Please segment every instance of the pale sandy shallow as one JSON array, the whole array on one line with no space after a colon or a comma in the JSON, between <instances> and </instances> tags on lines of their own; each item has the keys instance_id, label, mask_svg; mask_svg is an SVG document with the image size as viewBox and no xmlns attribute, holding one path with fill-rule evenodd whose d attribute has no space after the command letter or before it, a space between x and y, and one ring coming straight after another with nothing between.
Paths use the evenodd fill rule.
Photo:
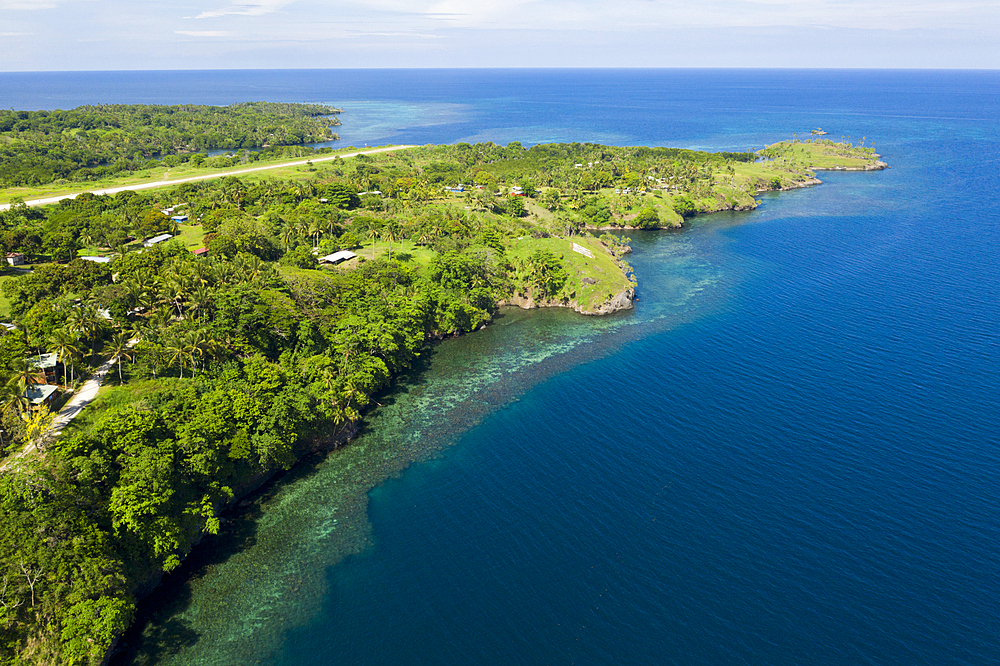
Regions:
<instances>
[{"instance_id":1,"label":"pale sandy shallow","mask_svg":"<svg viewBox=\"0 0 1000 666\"><path fill-rule=\"evenodd\" d=\"M91 192L96 195L110 195L125 191L135 191L173 186L179 184L213 179L292 166L300 166L309 163L328 161L338 158L347 158L365 154L371 154L409 149L417 146L403 145L389 147L361 150L355 152L307 159L298 161L273 164L236 170L223 173L209 174L178 179L152 182L95 190L83 190L87 192ZM51 205L65 199L73 199L84 192L82 192L26 201L24 203L29 206ZM11 204L0 204L0 211L9 209Z\"/></svg>"}]
</instances>

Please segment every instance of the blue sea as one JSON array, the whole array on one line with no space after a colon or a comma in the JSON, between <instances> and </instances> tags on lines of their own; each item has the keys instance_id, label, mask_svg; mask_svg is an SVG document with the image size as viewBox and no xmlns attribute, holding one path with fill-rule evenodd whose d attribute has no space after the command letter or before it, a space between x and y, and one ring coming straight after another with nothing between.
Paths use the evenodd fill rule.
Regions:
<instances>
[{"instance_id":1,"label":"blue sea","mask_svg":"<svg viewBox=\"0 0 1000 666\"><path fill-rule=\"evenodd\" d=\"M892 168L878 173L821 173L822 186L764 196L757 211L697 217L680 232L632 232L632 264L640 282L635 310L599 319L560 310L504 310L487 330L433 345L367 417L363 434L345 449L308 460L243 504L147 602L115 663L168 665L499 664L1000 664L1000 137L1000 72L743 70L318 70L292 71L0 74L0 107L67 108L88 102L223 103L252 100L322 102L344 107L341 144L576 141L742 151L822 127L832 138L873 143Z\"/></svg>"}]
</instances>

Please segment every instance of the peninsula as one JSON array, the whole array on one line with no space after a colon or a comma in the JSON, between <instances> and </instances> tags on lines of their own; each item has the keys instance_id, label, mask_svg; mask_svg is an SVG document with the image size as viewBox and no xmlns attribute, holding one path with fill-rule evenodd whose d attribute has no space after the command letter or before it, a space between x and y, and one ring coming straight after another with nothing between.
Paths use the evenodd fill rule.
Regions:
<instances>
[{"instance_id":1,"label":"peninsula","mask_svg":"<svg viewBox=\"0 0 1000 666\"><path fill-rule=\"evenodd\" d=\"M225 173L261 159L261 151L242 147L217 156L233 162L204 178L163 185L159 162L115 175L101 187L126 187L114 194L83 193L43 207L11 199L12 181L1 195L13 204L0 214L5 257L0 314L9 324L0 339L0 515L0 666L55 663L99 665L133 617L136 601L178 564L204 533L216 532L223 509L308 452L348 442L370 402L416 359L430 339L471 333L488 324L501 305L558 306L600 316L631 307L638 281L627 262L629 229L675 229L700 212L753 209L759 193L815 184L817 169L884 169L873 148L821 140L792 140L754 151L722 153L575 143L532 146L461 143L302 160L275 160L275 170ZM102 363L107 375L98 398L55 438L48 435L54 412ZM211 158L186 153L185 169L206 169ZM5 161L0 154L0 173L16 173L32 159ZM36 453L16 455L34 444Z\"/></svg>"}]
</instances>

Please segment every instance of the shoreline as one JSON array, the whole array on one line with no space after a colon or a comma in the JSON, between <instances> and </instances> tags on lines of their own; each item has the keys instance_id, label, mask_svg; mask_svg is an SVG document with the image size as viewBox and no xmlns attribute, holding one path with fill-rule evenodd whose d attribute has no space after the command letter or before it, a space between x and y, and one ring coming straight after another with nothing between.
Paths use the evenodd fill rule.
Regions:
<instances>
[{"instance_id":1,"label":"shoreline","mask_svg":"<svg viewBox=\"0 0 1000 666\"><path fill-rule=\"evenodd\" d=\"M248 497L264 489L282 474L288 472L312 454L328 453L349 444L360 431L363 418L331 436L324 438L316 434L299 441L294 450L296 461L289 470L279 468L263 471L250 479L241 486L233 489L233 496L223 505L216 507L216 515L223 516L227 513L240 510L243 503ZM136 588L133 592L137 607L139 602L149 597L160 587L168 573L163 571L161 567L151 567L138 579ZM120 651L118 647L122 639L131 632L141 628L137 618L120 633L115 636L100 665L107 666ZM180 560L184 563L209 532L204 531L191 543L189 549Z\"/></svg>"},{"instance_id":2,"label":"shoreline","mask_svg":"<svg viewBox=\"0 0 1000 666\"><path fill-rule=\"evenodd\" d=\"M808 167L812 171L848 171L857 172L880 171L889 168L887 163L879 160L874 164L868 164L858 167L844 167L840 166L828 167Z\"/></svg>"},{"instance_id":3,"label":"shoreline","mask_svg":"<svg viewBox=\"0 0 1000 666\"><path fill-rule=\"evenodd\" d=\"M516 295L497 301L497 307L516 307L526 310L554 307L569 308L584 316L604 316L634 308L635 288L630 287L619 292L592 311L585 310L574 300L538 299ZM295 466L311 454L328 453L349 444L360 431L364 420L364 416L332 436L324 437L317 432L297 442L295 449ZM252 494L261 490L287 470L276 468L261 472L234 490L232 498L216 508L216 515L223 515L228 512L238 511L243 501ZM137 603L153 594L168 574L159 567L154 567L147 570L138 580L133 594ZM122 638L139 626L134 620L124 631L116 636L100 665L107 666L119 651L118 646ZM185 561L199 545L208 533L203 530L180 560ZM493 323L492 317L487 326Z\"/></svg>"},{"instance_id":4,"label":"shoreline","mask_svg":"<svg viewBox=\"0 0 1000 666\"><path fill-rule=\"evenodd\" d=\"M632 309L635 298L635 287L630 287L618 292L591 311L585 309L575 300L541 299L537 300L530 296L514 295L496 302L498 307L517 307L524 310L528 310L553 307L558 308L569 308L584 316L603 316L626 310Z\"/></svg>"},{"instance_id":5,"label":"shoreline","mask_svg":"<svg viewBox=\"0 0 1000 666\"><path fill-rule=\"evenodd\" d=\"M569 251L552 247L553 255L573 257L577 261L574 277L563 291L556 290L556 297L536 298L529 293L534 287L521 285L528 292L510 294L495 300L496 307L515 307L526 310L554 307L569 308L584 316L603 316L634 308L636 282L629 266L608 245L616 244L595 239L611 257L615 267L605 266L601 279L595 279L593 271L602 272L591 253L578 249L575 242ZM385 153L417 146L391 146L360 150L355 152L233 170L222 173L205 174L169 181L157 181L93 191L98 195L176 186L180 184L297 166L366 154ZM333 433L307 432L293 445L294 466L300 463L308 454L334 450L351 442L361 428L365 415L361 415L347 426ZM690 217L713 212L755 210L759 203L748 188L740 191L740 197L735 201L720 195L700 197L695 201L700 208L686 214ZM231 498L220 502L214 508L215 516L236 509L247 496L263 488L282 472L279 467L261 470L236 487ZM153 565L135 578L132 594L136 601L148 597L161 585L166 574L159 565ZM784 179L784 186L772 189L757 190L757 193L805 188L823 182L808 172ZM192 526L192 535L185 551L177 548L182 560L187 559L208 532L203 527ZM118 650L120 639L134 627L134 623L115 636L103 660L106 665ZM884 162L860 167L829 167L816 170L872 171L886 168ZM653 227L650 230L682 229L684 222L676 208L670 208L674 215L670 225ZM31 206L44 205L79 196L82 192L66 196L37 199L24 203ZM608 229L619 233L631 229L646 229L622 225L587 229ZM542 238L553 238L546 243L567 242L564 237L545 234ZM580 268L579 262L584 261L574 253L590 259L590 268ZM494 316L484 311L484 326L494 323ZM617 285L601 281L613 272ZM603 282L600 288L585 290L599 282ZM757 178L751 187L765 181ZM0 210L10 208L12 204L3 204ZM425 343L434 337L429 334ZM626 278L624 283L617 278Z\"/></svg>"}]
</instances>

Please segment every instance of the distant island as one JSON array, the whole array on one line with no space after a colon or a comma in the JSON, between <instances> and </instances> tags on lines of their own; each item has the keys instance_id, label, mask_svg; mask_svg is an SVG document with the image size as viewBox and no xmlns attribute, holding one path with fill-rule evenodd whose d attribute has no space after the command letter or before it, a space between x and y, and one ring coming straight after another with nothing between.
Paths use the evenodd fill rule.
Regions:
<instances>
[{"instance_id":1,"label":"distant island","mask_svg":"<svg viewBox=\"0 0 1000 666\"><path fill-rule=\"evenodd\" d=\"M794 139L756 151L713 153L670 148L618 147L584 143L535 145L485 143L386 149L345 159L330 154L238 177L208 160L178 159L175 178L216 169L204 180L108 195L81 194L50 206L29 206L17 197L40 195L51 184L8 186L1 195L13 204L0 217L5 258L0 319L7 322L0 346L0 664L100 664L134 616L135 602L180 562L203 534L217 531L221 511L308 452L342 445L352 437L370 402L425 349L428 340L471 333L488 324L503 304L525 307L558 306L600 316L631 307L638 281L627 261L629 229L675 229L700 212L754 209L759 193L815 185L817 169L884 169L872 146ZM0 112L0 131L23 133L0 157L3 173L26 173L61 125L49 132L9 123L22 112ZM101 394L56 437L49 433L54 414L104 362L107 373ZM163 164L127 157L137 169L103 174L101 186L162 180ZM253 129L227 160L257 162L265 149L245 146L275 132ZM139 136L147 121L132 107L108 107L132 121L121 136ZM203 122L212 107L178 107L179 125ZM283 110L284 106L235 106L231 120ZM334 109L285 109L308 123ZM108 146L106 127L80 139L81 145ZM57 141L74 142L74 129L63 124ZM192 144L180 139L169 144L175 156ZM93 168L81 157L66 175ZM35 144L23 132L38 132Z\"/></svg>"},{"instance_id":2,"label":"distant island","mask_svg":"<svg viewBox=\"0 0 1000 666\"><path fill-rule=\"evenodd\" d=\"M262 102L251 102L222 107L201 105L107 105L85 106L70 110L38 111L0 110L0 188L44 185L58 181L89 182L111 175L133 172L160 165L173 167L191 162L213 166L230 166L242 157L238 152L253 148L257 159L300 156L301 152L289 151L288 147L335 140L339 137L330 128L341 123L336 116L342 110L323 105ZM206 151L237 150L235 156L209 157Z\"/></svg>"}]
</instances>

